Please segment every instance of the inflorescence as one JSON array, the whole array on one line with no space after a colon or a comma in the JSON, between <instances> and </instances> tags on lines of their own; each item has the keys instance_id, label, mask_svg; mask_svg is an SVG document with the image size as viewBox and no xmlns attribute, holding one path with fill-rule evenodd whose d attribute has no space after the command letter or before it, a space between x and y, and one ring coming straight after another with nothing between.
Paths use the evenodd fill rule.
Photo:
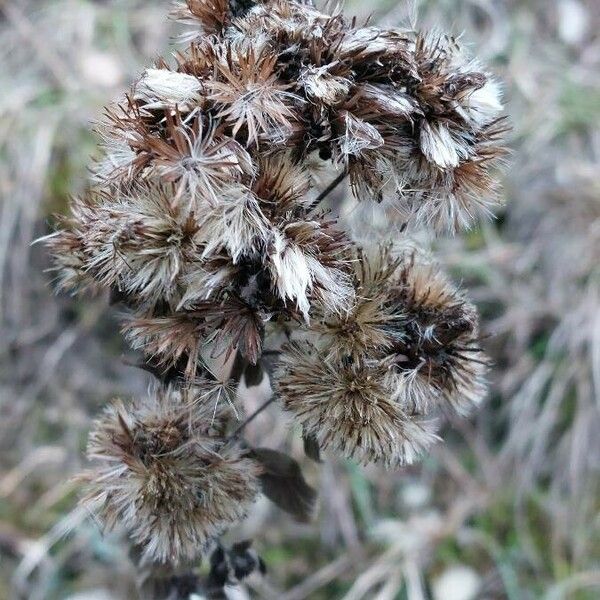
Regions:
<instances>
[{"instance_id":1,"label":"inflorescence","mask_svg":"<svg viewBox=\"0 0 600 600\"><path fill-rule=\"evenodd\" d=\"M159 381L146 401L111 405L90 436L86 504L109 525L123 524L148 560L177 562L202 553L228 526L243 517L257 495L266 468L236 432L235 388L246 364L257 368L266 352L277 359L272 379L275 396L318 448L362 461L397 466L413 462L436 438L437 416L444 411L464 414L485 395L486 360L481 351L477 311L424 253L407 242L404 232L419 228L452 233L489 212L496 199L495 169L506 154L501 142L506 130L498 82L449 35L358 25L339 13L322 14L310 4L292 0L186 0L173 13L189 30L171 65L163 60L144 72L123 101L108 109L100 132L105 155L94 167L90 193L73 201L71 213L46 241L55 261L59 288L75 292L106 290L127 309L123 332ZM372 247L359 247L331 209L323 209L323 172L339 183L346 177L356 200L379 207L398 222L396 241L373 240ZM234 374L222 381L208 363L235 357Z\"/></svg>"}]
</instances>

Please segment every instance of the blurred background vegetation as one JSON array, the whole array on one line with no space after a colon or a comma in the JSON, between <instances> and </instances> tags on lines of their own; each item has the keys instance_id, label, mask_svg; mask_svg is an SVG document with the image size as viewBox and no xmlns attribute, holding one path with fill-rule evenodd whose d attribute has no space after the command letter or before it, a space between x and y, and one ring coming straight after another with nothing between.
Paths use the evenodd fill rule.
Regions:
<instances>
[{"instance_id":1,"label":"blurred background vegetation","mask_svg":"<svg viewBox=\"0 0 600 600\"><path fill-rule=\"evenodd\" d=\"M470 421L445 424L445 439L422 464L390 474L375 468L363 469L331 457L323 465L305 464L306 476L321 492L316 522L300 526L262 501L230 539L253 538L270 571L265 579L250 582L253 597L283 600L354 600L597 599L600 593L600 4L595 0L379 0L353 0L344 12L385 24L405 23L418 11L419 26L438 26L463 36L503 80L513 127L511 164L504 176L505 204L494 220L458 238L435 240L436 254L482 310L487 349L494 359L490 395ZM0 598L95 600L132 598L135 576L121 535L105 535L91 517L76 509L78 483L71 477L84 467L83 452L91 420L111 397L143 393L149 382L145 375L125 365L121 357L126 350L105 297L86 302L52 295L44 249L30 242L50 230L52 213L65 211L69 195L86 189L86 166L96 151L90 123L101 118L103 106L123 92L145 65L169 50L174 27L166 18L169 0L0 0ZM301 440L290 432L285 418L274 410L258 418L249 435L263 445L284 448L302 461Z\"/></svg>"}]
</instances>

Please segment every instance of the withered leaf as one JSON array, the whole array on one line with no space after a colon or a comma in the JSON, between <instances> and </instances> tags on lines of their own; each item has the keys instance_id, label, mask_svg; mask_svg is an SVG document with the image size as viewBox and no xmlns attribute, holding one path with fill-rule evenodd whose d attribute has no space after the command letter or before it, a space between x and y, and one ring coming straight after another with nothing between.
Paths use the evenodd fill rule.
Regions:
<instances>
[{"instance_id":1,"label":"withered leaf","mask_svg":"<svg viewBox=\"0 0 600 600\"><path fill-rule=\"evenodd\" d=\"M260 477L263 493L280 508L292 515L301 522L308 522L311 518L316 498L316 492L305 480L300 467L296 461L284 453L266 448L254 448L249 455L259 462L265 471Z\"/></svg>"},{"instance_id":2,"label":"withered leaf","mask_svg":"<svg viewBox=\"0 0 600 600\"><path fill-rule=\"evenodd\" d=\"M309 433L303 432L303 439L304 449L306 456L310 458L316 462L321 463L322 461L320 453L320 447L317 440L315 436Z\"/></svg>"}]
</instances>

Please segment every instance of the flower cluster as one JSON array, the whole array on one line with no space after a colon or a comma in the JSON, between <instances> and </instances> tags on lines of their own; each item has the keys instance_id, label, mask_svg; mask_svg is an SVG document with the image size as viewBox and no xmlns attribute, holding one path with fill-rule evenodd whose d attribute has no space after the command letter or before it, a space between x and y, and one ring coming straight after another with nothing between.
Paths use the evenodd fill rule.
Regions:
<instances>
[{"instance_id":1,"label":"flower cluster","mask_svg":"<svg viewBox=\"0 0 600 600\"><path fill-rule=\"evenodd\" d=\"M299 0L188 0L177 5L174 15L190 29L172 63L162 60L144 72L123 101L110 108L100 130L105 155L93 167L93 184L87 196L73 200L71 215L60 219L60 229L46 240L56 264L59 288L74 291L105 289L129 311L122 328L133 347L144 355L144 365L170 387L147 403L110 409L92 436L89 454L102 465L91 475L89 501L109 522L123 521L149 557L165 561L191 556L240 515L256 493L256 456L268 456L264 451L244 456L228 435L231 415L220 407L232 404L236 379L220 384L207 365L215 357L259 368L265 350L280 357L273 385L283 404L318 445L357 459L393 465L409 463L436 438L433 415L448 408L463 413L483 397L485 361L478 345L478 317L474 308L419 251L360 248L338 221L336 205L325 211L322 202L335 185L348 178L352 192L361 202L392 207L402 231L416 227L449 232L468 225L495 202L494 168L506 154L501 142L505 129L499 84L448 35L358 25L337 12L328 15ZM309 499L312 492L292 466L279 459L269 467L270 497L279 497L278 477L297 482ZM194 394L190 409L177 394Z\"/></svg>"},{"instance_id":2,"label":"flower cluster","mask_svg":"<svg viewBox=\"0 0 600 600\"><path fill-rule=\"evenodd\" d=\"M482 399L486 389L484 379L486 363L478 343L478 320L476 311L436 268L414 250L406 250L394 256L388 247L373 256L358 255L356 262L354 301L348 309L338 314L324 315L314 324L315 343L291 344L284 347L277 383L285 408L292 412L307 434L316 438L321 447L333 449L364 462L379 461L392 465L411 463L435 438L435 415L442 411L454 411L463 414Z\"/></svg>"}]
</instances>

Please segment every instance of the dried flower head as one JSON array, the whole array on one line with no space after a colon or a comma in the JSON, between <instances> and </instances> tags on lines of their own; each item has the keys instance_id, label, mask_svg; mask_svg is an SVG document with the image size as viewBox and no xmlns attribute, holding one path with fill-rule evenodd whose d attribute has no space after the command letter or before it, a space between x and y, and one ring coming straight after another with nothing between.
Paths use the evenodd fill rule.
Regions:
<instances>
[{"instance_id":1,"label":"dried flower head","mask_svg":"<svg viewBox=\"0 0 600 600\"><path fill-rule=\"evenodd\" d=\"M314 329L320 333L326 353L334 360L355 357L385 362L396 375L396 385L403 395L402 402L414 412L425 415L433 410L449 408L463 414L478 403L486 393L485 376L487 362L479 344L479 328L477 311L447 279L436 265L414 249L401 250L394 254L392 248L388 247L370 255L360 254L356 263L355 284L356 288L355 299L350 309L338 315L330 315L314 325Z\"/></svg>"},{"instance_id":2,"label":"dried flower head","mask_svg":"<svg viewBox=\"0 0 600 600\"><path fill-rule=\"evenodd\" d=\"M258 492L257 466L234 445L227 445L216 435L223 434L223 414L210 412L210 407L193 402L193 398L166 389L128 407L120 401L109 407L90 435L88 454L96 467L86 475L88 490L83 503L110 527L120 523L128 530L133 540L143 548L143 556L147 559L162 562L192 559L228 526L243 518Z\"/></svg>"},{"instance_id":3,"label":"dried flower head","mask_svg":"<svg viewBox=\"0 0 600 600\"><path fill-rule=\"evenodd\" d=\"M322 448L333 450L364 463L376 461L395 466L411 463L434 441L433 423L414 415L403 402L388 365L383 362L347 359L338 363L331 360L327 355L308 343L298 345L290 345L285 348L277 378L277 390L285 407L303 427L305 433L314 437Z\"/></svg>"},{"instance_id":4,"label":"dried flower head","mask_svg":"<svg viewBox=\"0 0 600 600\"><path fill-rule=\"evenodd\" d=\"M403 256L391 288L392 300L403 314L396 327L392 328L393 342L389 350L394 362L394 368L403 381L407 401L419 411L427 411L432 403L464 413L481 401L486 391L485 376L487 361L479 344L479 330L478 315L474 306L465 299L462 293L452 286L436 265L429 263L413 251Z\"/></svg>"},{"instance_id":5,"label":"dried flower head","mask_svg":"<svg viewBox=\"0 0 600 600\"><path fill-rule=\"evenodd\" d=\"M63 248L71 247L70 269L76 268L77 274L69 275L69 280L75 285L96 284L109 289L115 289L143 304L153 305L162 300L169 300L175 295L177 279L182 272L187 261L193 258L198 248L198 223L171 202L173 191L170 187L141 184L127 190L109 194L107 190L93 192L83 199L76 199L72 205L72 216L64 222L70 228L60 231L50 242L60 259L67 260Z\"/></svg>"}]
</instances>

